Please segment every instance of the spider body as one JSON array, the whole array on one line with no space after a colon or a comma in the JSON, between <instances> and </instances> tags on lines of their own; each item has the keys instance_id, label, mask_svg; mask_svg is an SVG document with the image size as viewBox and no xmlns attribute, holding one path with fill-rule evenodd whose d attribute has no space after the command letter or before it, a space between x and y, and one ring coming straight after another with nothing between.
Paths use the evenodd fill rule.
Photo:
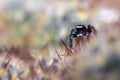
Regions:
<instances>
[{"instance_id":1,"label":"spider body","mask_svg":"<svg viewBox=\"0 0 120 80\"><path fill-rule=\"evenodd\" d=\"M90 36L93 31L93 34L96 34L97 32L95 28L93 26L89 25L85 26L86 25L77 25L76 24L75 29L72 29L69 37L69 45L71 49L73 46L73 41L74 37L76 39L79 37L83 37L81 38L86 37L87 37L88 40Z\"/></svg>"}]
</instances>

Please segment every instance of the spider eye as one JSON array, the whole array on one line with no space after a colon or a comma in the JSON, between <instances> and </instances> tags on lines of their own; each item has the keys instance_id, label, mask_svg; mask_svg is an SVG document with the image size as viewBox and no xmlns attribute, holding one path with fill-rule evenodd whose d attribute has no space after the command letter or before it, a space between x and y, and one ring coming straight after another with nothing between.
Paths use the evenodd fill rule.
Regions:
<instances>
[{"instance_id":1,"label":"spider eye","mask_svg":"<svg viewBox=\"0 0 120 80\"><path fill-rule=\"evenodd\" d=\"M76 26L76 28L82 28L84 26Z\"/></svg>"}]
</instances>

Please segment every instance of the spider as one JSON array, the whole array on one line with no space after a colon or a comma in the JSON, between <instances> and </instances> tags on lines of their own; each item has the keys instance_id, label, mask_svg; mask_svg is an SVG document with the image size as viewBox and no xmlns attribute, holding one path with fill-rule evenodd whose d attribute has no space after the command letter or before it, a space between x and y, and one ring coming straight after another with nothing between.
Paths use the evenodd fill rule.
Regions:
<instances>
[{"instance_id":1,"label":"spider","mask_svg":"<svg viewBox=\"0 0 120 80\"><path fill-rule=\"evenodd\" d=\"M81 37L81 39L85 37L86 37L87 40L88 38L88 41L91 35L91 33L96 34L97 34L97 32L95 28L93 27L95 26L90 25L84 26L86 25L77 25L76 24L75 29L72 29L70 34L69 37L69 44L70 48L73 48L73 39L76 39L76 41L78 37Z\"/></svg>"},{"instance_id":2,"label":"spider","mask_svg":"<svg viewBox=\"0 0 120 80\"><path fill-rule=\"evenodd\" d=\"M76 39L80 40L78 39L79 37L81 42L83 39L84 38L88 40L89 40L90 36L91 38L91 33L92 33L96 35L97 33L96 29L91 25L86 25L88 26L82 25L76 25L74 29L72 29L70 34L69 37L69 45L66 45L64 41L61 39L62 44L65 46L67 53L68 54L59 55L59 54L56 49L55 52L57 53L58 57L62 63L62 59L61 56L66 56L64 57L68 56L72 56L74 52L75 53L78 52L74 49L73 48L73 39L74 39L78 40ZM79 41L75 42L78 44L76 45L79 45Z\"/></svg>"}]
</instances>

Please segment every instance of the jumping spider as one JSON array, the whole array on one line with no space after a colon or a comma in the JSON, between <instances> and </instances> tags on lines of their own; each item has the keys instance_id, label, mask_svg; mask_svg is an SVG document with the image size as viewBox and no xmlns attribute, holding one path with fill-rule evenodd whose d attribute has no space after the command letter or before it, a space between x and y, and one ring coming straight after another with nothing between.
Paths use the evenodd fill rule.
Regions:
<instances>
[{"instance_id":1,"label":"jumping spider","mask_svg":"<svg viewBox=\"0 0 120 80\"><path fill-rule=\"evenodd\" d=\"M77 39L79 37L83 37L81 38L86 37L86 39L89 39L91 35L91 33L96 34L97 32L95 28L93 27L95 26L89 25L85 26L87 25L77 25L76 24L75 29L72 29L70 34L69 37L69 44L70 48L73 48L73 39Z\"/></svg>"}]
</instances>

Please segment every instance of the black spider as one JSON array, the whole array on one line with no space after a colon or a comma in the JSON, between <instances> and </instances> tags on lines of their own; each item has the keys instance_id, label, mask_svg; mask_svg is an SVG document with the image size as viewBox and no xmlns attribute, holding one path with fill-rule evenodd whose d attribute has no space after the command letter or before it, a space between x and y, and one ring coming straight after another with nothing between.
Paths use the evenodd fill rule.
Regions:
<instances>
[{"instance_id":1,"label":"black spider","mask_svg":"<svg viewBox=\"0 0 120 80\"><path fill-rule=\"evenodd\" d=\"M97 32L95 28L91 25L86 25L88 26L82 25L77 25L76 24L75 29L72 29L70 34L69 39L70 40L69 43L70 48L74 47L73 46L73 41L74 37L76 39L79 37L87 37L87 39L89 39L92 32L94 33L92 34L96 34Z\"/></svg>"}]
</instances>

